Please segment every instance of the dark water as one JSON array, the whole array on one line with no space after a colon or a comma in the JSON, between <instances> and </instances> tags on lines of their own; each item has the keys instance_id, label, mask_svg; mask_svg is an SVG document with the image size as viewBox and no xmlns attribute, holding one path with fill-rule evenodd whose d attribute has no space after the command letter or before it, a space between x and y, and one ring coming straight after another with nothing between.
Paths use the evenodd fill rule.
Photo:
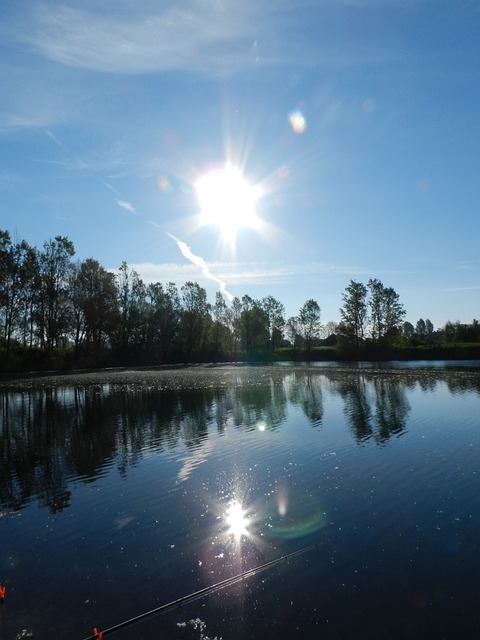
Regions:
<instances>
[{"instance_id":1,"label":"dark water","mask_svg":"<svg viewBox=\"0 0 480 640\"><path fill-rule=\"evenodd\" d=\"M384 367L212 367L156 371L116 372L25 380L0 388L0 583L8 588L0 616L0 638L87 638L95 628L103 629L313 543L317 546L236 584L112 634L113 638L211 639L356 638L480 638L480 369L475 366L416 365ZM229 509L235 501L244 511L243 521L234 525Z\"/></svg>"}]
</instances>

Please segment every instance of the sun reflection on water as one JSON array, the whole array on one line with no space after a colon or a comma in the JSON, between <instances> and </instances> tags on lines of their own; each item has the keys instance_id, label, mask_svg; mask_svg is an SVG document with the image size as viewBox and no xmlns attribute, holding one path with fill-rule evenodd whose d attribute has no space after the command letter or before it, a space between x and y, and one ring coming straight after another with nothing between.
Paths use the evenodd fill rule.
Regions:
<instances>
[{"instance_id":1,"label":"sun reflection on water","mask_svg":"<svg viewBox=\"0 0 480 640\"><path fill-rule=\"evenodd\" d=\"M274 484L269 483L266 492L255 496L255 487L251 477L247 475L226 481L218 499L214 503L212 513L215 517L215 523L202 544L199 564L205 585L211 585L244 574L280 555L284 549L288 549L284 542L317 534L326 524L326 515L315 496L294 484L288 476L280 477ZM211 596L224 607L241 608L249 591L255 583L255 577L249 576L248 584L240 579Z\"/></svg>"},{"instance_id":2,"label":"sun reflection on water","mask_svg":"<svg viewBox=\"0 0 480 640\"><path fill-rule=\"evenodd\" d=\"M248 532L247 527L248 520L246 517L246 513L240 503L234 500L229 506L226 513L226 522L228 526L228 534L233 536L234 540L241 540L242 536L246 536Z\"/></svg>"}]
</instances>

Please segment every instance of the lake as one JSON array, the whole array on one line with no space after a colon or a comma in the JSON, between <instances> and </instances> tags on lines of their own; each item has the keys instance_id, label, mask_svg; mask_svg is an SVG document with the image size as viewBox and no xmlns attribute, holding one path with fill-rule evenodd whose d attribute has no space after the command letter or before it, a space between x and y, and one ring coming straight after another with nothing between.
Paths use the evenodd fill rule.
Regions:
<instances>
[{"instance_id":1,"label":"lake","mask_svg":"<svg viewBox=\"0 0 480 640\"><path fill-rule=\"evenodd\" d=\"M228 584L111 633L115 639L194 639L383 638L479 638L480 625L480 363L435 363L341 364L249 366L207 366L42 376L1 383L0 584L6 585L6 600L0 610L0 639L90 638L95 626L101 631L225 580ZM266 568L230 585L227 579L271 562Z\"/></svg>"}]
</instances>

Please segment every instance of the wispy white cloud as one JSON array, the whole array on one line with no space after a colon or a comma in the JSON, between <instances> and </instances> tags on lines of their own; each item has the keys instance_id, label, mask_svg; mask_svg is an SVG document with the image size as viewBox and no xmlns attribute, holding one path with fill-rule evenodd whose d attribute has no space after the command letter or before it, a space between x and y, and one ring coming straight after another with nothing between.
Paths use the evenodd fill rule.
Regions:
<instances>
[{"instance_id":1,"label":"wispy white cloud","mask_svg":"<svg viewBox=\"0 0 480 640\"><path fill-rule=\"evenodd\" d=\"M82 155L76 155L70 152L69 148L54 134L49 130L44 131L54 143L65 152L61 159L49 160L41 160L47 164L56 165L63 168L68 171L77 172L85 172L90 171L91 173L102 172L110 172L116 169L123 169L125 165L125 155L119 147L114 144L109 147L99 147L89 152ZM105 186L121 197L120 193L117 191L108 183L101 181Z\"/></svg>"},{"instance_id":2,"label":"wispy white cloud","mask_svg":"<svg viewBox=\"0 0 480 640\"><path fill-rule=\"evenodd\" d=\"M137 213L136 209L132 203L124 199L122 195L119 190L118 190L113 186L109 183L102 180L102 184L116 195L115 201L119 207L130 213L135 214Z\"/></svg>"},{"instance_id":3,"label":"wispy white cloud","mask_svg":"<svg viewBox=\"0 0 480 640\"><path fill-rule=\"evenodd\" d=\"M467 261L463 262L460 262L454 265L454 269L458 270L459 271L467 271L465 272L477 271L479 267L479 265L478 261Z\"/></svg>"},{"instance_id":4,"label":"wispy white cloud","mask_svg":"<svg viewBox=\"0 0 480 640\"><path fill-rule=\"evenodd\" d=\"M17 129L34 128L40 128L57 124L65 120L64 116L52 111L48 111L36 110L26 102L16 113L2 117L0 121L0 133L8 133L13 130Z\"/></svg>"},{"instance_id":5,"label":"wispy white cloud","mask_svg":"<svg viewBox=\"0 0 480 640\"><path fill-rule=\"evenodd\" d=\"M0 66L4 100L0 106L0 134L27 128L48 128L75 121L81 122L92 113L97 97L93 76L87 74L71 79L71 67L111 74L141 74L177 71L217 77L262 67L278 67L284 74L290 68L327 68L383 62L388 59L399 59L401 46L391 38L374 39L371 34L337 37L337 26L342 23L342 11L349 12L352 4L365 9L382 5L378 0L299 0L294 3L283 0L216 0L184 0L180 3L167 0L161 3L146 0L136 3L119 0L109 12L104 4L93 2L75 3L42 0L25 4L29 9L14 11L0 25L0 36L4 45L22 46L28 57L22 62L16 59ZM317 38L303 37L306 26L305 15L318 25L319 32ZM392 6L408 0L389 0L387 5ZM50 65L49 60L62 66Z\"/></svg>"},{"instance_id":6,"label":"wispy white cloud","mask_svg":"<svg viewBox=\"0 0 480 640\"><path fill-rule=\"evenodd\" d=\"M101 181L103 182L101 183L114 193L119 196L121 196L120 192L110 183L105 181Z\"/></svg>"},{"instance_id":7,"label":"wispy white cloud","mask_svg":"<svg viewBox=\"0 0 480 640\"><path fill-rule=\"evenodd\" d=\"M17 129L34 128L47 129L47 134L51 127L74 120L78 112L77 104L63 83L54 82L48 73L44 73L44 64L40 70L30 58L31 67L19 65L16 59L5 56L9 63L0 65L0 83L2 87L2 99L0 103L0 133L10 133ZM0 27L0 36L2 42L6 39L5 32L5 24Z\"/></svg>"},{"instance_id":8,"label":"wispy white cloud","mask_svg":"<svg viewBox=\"0 0 480 640\"><path fill-rule=\"evenodd\" d=\"M231 62L249 53L256 31L253 15L259 13L252 2L239 3L229 0L222 2L207 2L203 0L191 0L187 2L157 5L153 8L139 4L136 11L103 13L101 9L94 12L87 9L49 3L39 4L28 30L18 31L18 37L30 43L45 57L71 67L85 68L114 73L146 73L160 70L203 69L207 60L217 68L227 60Z\"/></svg>"},{"instance_id":9,"label":"wispy white cloud","mask_svg":"<svg viewBox=\"0 0 480 640\"><path fill-rule=\"evenodd\" d=\"M351 5L358 7L382 6L375 0L325 0L321 1L303 0L294 3L250 0L224 0L215 2L204 0L186 0L185 2L137 3L134 7L119 3L118 11L106 13L97 3L92 11L85 4L80 8L52 2L39 3L27 18L25 26L16 29L16 37L30 45L44 57L69 67L82 68L109 73L134 74L162 71L192 71L207 75L230 73L257 65L282 64L336 66L347 64L361 64L385 59L386 51L367 39L360 47L351 42L340 51L337 40L335 47L331 46L331 20L338 21L338 9L348 10ZM307 13L317 20L323 36L317 39L314 50L307 50L308 45L301 35L301 16ZM390 0L390 6L398 4L398 0Z\"/></svg>"},{"instance_id":10,"label":"wispy white cloud","mask_svg":"<svg viewBox=\"0 0 480 640\"><path fill-rule=\"evenodd\" d=\"M287 285L298 280L298 277L328 278L337 276L358 277L369 273L364 268L360 267L322 263L275 264L258 262L238 263L211 262L207 264L203 258L194 255L186 244L182 243L179 248L190 263L185 265L174 263L137 263L130 266L140 274L145 283L170 281L178 284L190 280L194 280L204 286L213 280L214 282L244 287L278 284L283 284ZM170 234L167 234L177 243L182 242Z\"/></svg>"},{"instance_id":11,"label":"wispy white cloud","mask_svg":"<svg viewBox=\"0 0 480 640\"><path fill-rule=\"evenodd\" d=\"M7 188L12 186L18 183L19 179L19 178L16 174L12 173L4 173L0 174L0 188Z\"/></svg>"},{"instance_id":12,"label":"wispy white cloud","mask_svg":"<svg viewBox=\"0 0 480 640\"><path fill-rule=\"evenodd\" d=\"M135 208L130 202L117 198L116 203L122 208L128 212L132 213L136 213L136 209Z\"/></svg>"}]
</instances>

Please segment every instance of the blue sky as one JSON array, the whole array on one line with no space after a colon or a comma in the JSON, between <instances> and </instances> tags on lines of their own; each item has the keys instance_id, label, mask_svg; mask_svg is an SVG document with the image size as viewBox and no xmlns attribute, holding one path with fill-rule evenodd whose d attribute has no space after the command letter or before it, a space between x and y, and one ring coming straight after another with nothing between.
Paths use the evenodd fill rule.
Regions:
<instances>
[{"instance_id":1,"label":"blue sky","mask_svg":"<svg viewBox=\"0 0 480 640\"><path fill-rule=\"evenodd\" d=\"M323 321L338 320L342 294L352 278L366 283L371 276L396 289L411 321L429 317L437 328L449 320L467 322L480 316L480 146L480 4L475 0L171 0L106 0L58 1L2 0L0 14L0 227L40 248L45 240L64 234L74 242L77 259L92 257L111 270L126 260L146 281L175 282L197 281L208 290L210 302L219 288L232 295L259 298L271 294L285 304L287 316L295 315L308 297L320 303ZM241 170L246 181L261 193L255 203L256 224L244 223L227 242L221 225L202 223L195 186L203 175L227 162Z\"/></svg>"}]
</instances>

